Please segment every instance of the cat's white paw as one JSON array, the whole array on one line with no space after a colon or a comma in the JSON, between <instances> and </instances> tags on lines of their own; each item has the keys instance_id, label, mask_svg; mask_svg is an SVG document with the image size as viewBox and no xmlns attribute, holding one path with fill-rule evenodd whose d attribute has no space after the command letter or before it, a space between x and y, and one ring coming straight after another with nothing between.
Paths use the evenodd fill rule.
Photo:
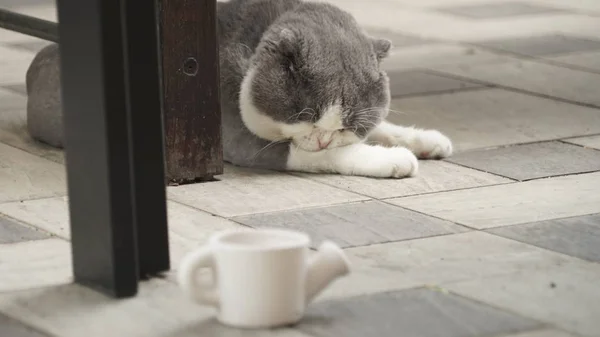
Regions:
<instances>
[{"instance_id":1,"label":"cat's white paw","mask_svg":"<svg viewBox=\"0 0 600 337\"><path fill-rule=\"evenodd\" d=\"M422 159L439 159L447 157L451 155L453 151L452 143L450 139L437 130L421 130L416 136L411 147L416 156Z\"/></svg>"},{"instance_id":2,"label":"cat's white paw","mask_svg":"<svg viewBox=\"0 0 600 337\"><path fill-rule=\"evenodd\" d=\"M369 175L374 177L387 178L400 178L413 176L417 174L418 170L418 161L414 154L409 150L403 147L394 147L390 148L379 148L384 151L376 158L369 158L369 165L372 169Z\"/></svg>"}]
</instances>

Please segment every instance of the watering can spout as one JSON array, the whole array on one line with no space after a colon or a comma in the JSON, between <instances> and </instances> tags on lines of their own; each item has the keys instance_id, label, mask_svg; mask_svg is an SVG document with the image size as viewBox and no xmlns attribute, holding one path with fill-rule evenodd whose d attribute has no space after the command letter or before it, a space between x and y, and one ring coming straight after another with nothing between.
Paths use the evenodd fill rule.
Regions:
<instances>
[{"instance_id":1,"label":"watering can spout","mask_svg":"<svg viewBox=\"0 0 600 337\"><path fill-rule=\"evenodd\" d=\"M350 270L350 264L342 249L337 245L330 241L324 241L319 248L317 252L309 263L306 285L306 302L308 303L313 299L332 282L338 278L348 274Z\"/></svg>"}]
</instances>

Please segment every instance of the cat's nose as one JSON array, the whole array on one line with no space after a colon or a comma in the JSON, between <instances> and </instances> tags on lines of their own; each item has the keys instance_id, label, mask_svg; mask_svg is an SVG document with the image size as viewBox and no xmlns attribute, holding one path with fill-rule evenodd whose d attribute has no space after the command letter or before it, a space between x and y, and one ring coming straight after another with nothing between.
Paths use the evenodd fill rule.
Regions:
<instances>
[{"instance_id":1,"label":"cat's nose","mask_svg":"<svg viewBox=\"0 0 600 337\"><path fill-rule=\"evenodd\" d=\"M329 139L329 140L325 142L320 138L317 139L318 143L319 149L324 149L328 147L331 143L333 139Z\"/></svg>"}]
</instances>

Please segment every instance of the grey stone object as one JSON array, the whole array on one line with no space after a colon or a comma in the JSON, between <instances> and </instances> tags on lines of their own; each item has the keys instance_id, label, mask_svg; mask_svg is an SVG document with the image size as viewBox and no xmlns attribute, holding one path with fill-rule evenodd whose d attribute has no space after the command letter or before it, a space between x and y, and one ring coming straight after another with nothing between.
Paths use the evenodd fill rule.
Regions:
<instances>
[{"instance_id":1,"label":"grey stone object","mask_svg":"<svg viewBox=\"0 0 600 337\"><path fill-rule=\"evenodd\" d=\"M64 148L62 109L60 79L60 58L58 44L51 44L40 50L33 60L27 71L26 78L26 85L28 98L27 107L27 124L28 130L32 138L55 147Z\"/></svg>"}]
</instances>

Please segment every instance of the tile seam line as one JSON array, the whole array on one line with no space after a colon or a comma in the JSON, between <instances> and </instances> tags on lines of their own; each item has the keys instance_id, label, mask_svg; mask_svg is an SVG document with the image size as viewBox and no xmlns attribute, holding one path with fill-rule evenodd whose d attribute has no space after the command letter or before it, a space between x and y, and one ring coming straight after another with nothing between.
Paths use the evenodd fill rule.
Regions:
<instances>
[{"instance_id":1,"label":"tile seam line","mask_svg":"<svg viewBox=\"0 0 600 337\"><path fill-rule=\"evenodd\" d=\"M37 226L28 222L15 218L12 216L3 212L4 211L0 210L0 215L23 227L30 229L28 230L39 231L48 235L48 238L44 238L14 242L15 243L27 242L45 240L45 239L54 238L62 238L68 240L66 237L63 237L59 235L57 235Z\"/></svg>"},{"instance_id":2,"label":"tile seam line","mask_svg":"<svg viewBox=\"0 0 600 337\"><path fill-rule=\"evenodd\" d=\"M520 313L516 311L511 308L507 308L500 306L496 304L488 303L481 299L471 296L467 295L463 293L452 290L445 287L446 284L455 284L466 281L461 281L451 282L439 285L439 288L448 293L463 299L474 302L487 307L493 308L502 312L511 314L516 316L522 318L528 319L539 324L530 330L526 330L518 331L515 333L520 333L534 331L546 328L550 328L558 330L556 326L549 322L543 321L525 314ZM490 277L504 276L509 275L516 273L511 273L509 274L499 274ZM511 335L516 332L508 332ZM499 335L508 337L505 333L505 335Z\"/></svg>"},{"instance_id":3,"label":"tile seam line","mask_svg":"<svg viewBox=\"0 0 600 337\"><path fill-rule=\"evenodd\" d=\"M443 72L443 70L438 70L423 68L418 68L438 75L448 77L464 81L476 83L484 85L488 87L488 89L501 89L507 91L515 92L527 95L546 99L559 102L590 108L596 109L600 109L600 104L587 103L553 96L546 94L536 92L509 86L481 80L475 79L461 75ZM511 63L509 62L504 62L504 64Z\"/></svg>"},{"instance_id":4,"label":"tile seam line","mask_svg":"<svg viewBox=\"0 0 600 337\"><path fill-rule=\"evenodd\" d=\"M506 225L502 226L503 225L493 227L485 228L487 229L482 229L482 231L487 232L487 231L501 228L507 228L515 226L528 225L536 224L537 223L550 221L561 220L573 219L579 217L587 216L592 215L600 215L600 211L593 212L593 213L570 216L556 218L538 221L533 221L522 223Z\"/></svg>"},{"instance_id":5,"label":"tile seam line","mask_svg":"<svg viewBox=\"0 0 600 337\"><path fill-rule=\"evenodd\" d=\"M27 328L39 333L45 337L60 337L60 336L52 333L34 324L33 325L25 321L21 318L16 317L3 310L0 307L0 313L1 313L10 319L17 322L21 324Z\"/></svg>"},{"instance_id":6,"label":"tile seam line","mask_svg":"<svg viewBox=\"0 0 600 337\"><path fill-rule=\"evenodd\" d=\"M472 170L482 172L492 176L496 176L510 180L510 181L502 183L497 183L486 185L452 189L440 191L427 192L421 193L402 196L379 197L375 197L367 195L363 193L351 191L328 183L302 176L301 174L295 175L291 172L290 174L302 179L317 183L343 191L353 193L360 196L374 200L382 201L388 199L397 198L412 197L422 195L426 195L438 193L468 189L491 186L508 184L512 183L521 182L511 178L503 177L499 175L475 169ZM469 169L473 169L472 168L460 165L444 160L438 160L447 163L454 165L465 167ZM388 178L391 180L396 180L409 179L411 178Z\"/></svg>"},{"instance_id":7,"label":"tile seam line","mask_svg":"<svg viewBox=\"0 0 600 337\"><path fill-rule=\"evenodd\" d=\"M516 182L522 182L521 180L517 179L507 176L497 173L487 171L483 169L474 167L470 167L465 164L460 163L449 160L444 159L444 161L458 166L488 174L499 177L511 180L513 183Z\"/></svg>"},{"instance_id":8,"label":"tile seam line","mask_svg":"<svg viewBox=\"0 0 600 337\"><path fill-rule=\"evenodd\" d=\"M440 191L428 192L417 194L408 195L402 196L393 196L380 198L374 197L369 196L358 192L351 192L370 199L366 200L348 202L344 204L349 204L370 201L378 201L383 202L389 205L405 209L406 210L413 211L418 213L436 218L437 217L411 209L398 205L386 202L386 200L402 198L417 197L417 196L430 195L448 192L466 190L489 187L501 185L520 183L521 181L516 180L508 178L510 181L501 183L497 183L485 185L460 188L446 190ZM304 179L310 180L318 183L344 191L348 191L348 190L323 182L313 180L309 178L305 177L299 175L298 177ZM449 221L457 225L465 227L468 229L474 229L467 226L445 219L437 218L441 220ZM326 206L310 207L302 208L304 209L308 209L332 206L337 206L335 205L324 205ZM280 212L281 211L276 211L272 212L265 212L259 214L264 214ZM495 174L489 174L495 176ZM488 172L480 171L486 173Z\"/></svg>"},{"instance_id":9,"label":"tile seam line","mask_svg":"<svg viewBox=\"0 0 600 337\"><path fill-rule=\"evenodd\" d=\"M597 135L592 135L588 136L584 136L571 138L563 139L556 140L562 143L579 147L586 149L589 149L595 151L600 151L600 148L597 148L584 145L576 143L570 142L567 140L571 139L582 138L599 136Z\"/></svg>"},{"instance_id":10,"label":"tile seam line","mask_svg":"<svg viewBox=\"0 0 600 337\"><path fill-rule=\"evenodd\" d=\"M476 302L499 310L504 312L511 313L515 315L520 317L529 319L535 322L540 323L540 326L532 330L528 331L521 331L524 332L528 332L532 331L548 329L548 328L556 330L570 334L574 337L583 337L583 335L565 329L561 327L555 325L550 322L543 321L539 319L520 313L511 308L505 308L500 306L496 304L492 304L485 302L481 299L477 298L475 295L467 294L463 292L456 291L445 288L446 285L455 285L466 281L452 281L439 286L441 288L450 293L456 296ZM508 274L501 274L490 276L495 277L513 275L517 273L510 273ZM509 335L501 335L496 337L509 337L513 335L511 334Z\"/></svg>"},{"instance_id":11,"label":"tile seam line","mask_svg":"<svg viewBox=\"0 0 600 337\"><path fill-rule=\"evenodd\" d=\"M325 207L356 203L369 201L374 199L369 197L367 198L362 198L357 200L343 201L337 202L330 204L324 204L308 206L297 207L285 209L276 210L259 212L255 213L246 213L234 215L222 215L193 206L177 200L169 199L171 201L209 214L225 219L230 220L237 217L251 216L254 215L274 213L283 212L294 211L308 209Z\"/></svg>"},{"instance_id":12,"label":"tile seam line","mask_svg":"<svg viewBox=\"0 0 600 337\"><path fill-rule=\"evenodd\" d=\"M31 201L48 200L57 198L61 198L68 197L68 193L55 193L55 194L48 196L37 197L26 199L20 199L12 200L0 201L0 207L3 205L17 203L23 203Z\"/></svg>"},{"instance_id":13,"label":"tile seam line","mask_svg":"<svg viewBox=\"0 0 600 337\"><path fill-rule=\"evenodd\" d=\"M509 181L507 182L476 186L460 188L444 190L442 191L428 192L417 194L408 195L402 196L393 196L380 198L375 200L381 201L383 202L394 199L401 199L413 197L424 196L428 196L436 194L441 194L441 193L458 191L476 189L503 185L507 185L512 184L521 183L521 181ZM391 204L398 207L401 207L397 205Z\"/></svg>"},{"instance_id":14,"label":"tile seam line","mask_svg":"<svg viewBox=\"0 0 600 337\"><path fill-rule=\"evenodd\" d=\"M56 164L62 167L66 170L66 166L62 163L59 163L57 162L41 156L37 155L15 146L11 144L8 144L4 142L0 142L0 145L4 145L13 149L16 150L23 152L29 155L34 156L37 158L41 159L50 163ZM64 149L61 150L64 152Z\"/></svg>"},{"instance_id":15,"label":"tile seam line","mask_svg":"<svg viewBox=\"0 0 600 337\"><path fill-rule=\"evenodd\" d=\"M517 181L506 183L482 186L457 190L441 191L436 193L440 194L447 193L464 190L468 190L482 188L490 188L499 186L510 185L515 185L524 183L528 182L539 181L550 179L554 179L571 176L575 176L593 174L600 172L600 171L595 171L591 172L584 172L567 174L541 178L524 181ZM414 197L419 197L422 195L414 195L410 196L396 197L391 197L384 200L399 199L404 199Z\"/></svg>"},{"instance_id":16,"label":"tile seam line","mask_svg":"<svg viewBox=\"0 0 600 337\"><path fill-rule=\"evenodd\" d=\"M496 227L488 229L479 231L481 232L505 239L523 244L534 247L541 250L566 257L576 260L583 263L592 265L600 267L600 261L591 261L584 258L572 255L562 252L553 250L549 248L544 247L518 239L512 238L513 237L508 237L488 231L488 230L501 228L503 227ZM511 226L516 226L528 224L532 223L523 223L525 224L520 224L508 225ZM583 216L590 215L598 213L592 213L588 214L583 214L579 216ZM556 219L550 219L547 221L562 219L560 218Z\"/></svg>"},{"instance_id":17,"label":"tile seam line","mask_svg":"<svg viewBox=\"0 0 600 337\"><path fill-rule=\"evenodd\" d=\"M582 171L570 173L554 174L545 176L530 178L522 179L518 179L502 175L498 173L490 172L478 168L474 168L458 162L448 161L449 162L456 165L475 170L512 180L517 183L526 182L544 179L567 176L584 174L598 172L600 171L600 168L598 168ZM495 184L493 185L488 185L486 186L502 185L504 184ZM593 151L597 149L591 149ZM484 185L480 187L485 187ZM569 144L571 143L566 143ZM571 144L574 145L576 144Z\"/></svg>"},{"instance_id":18,"label":"tile seam line","mask_svg":"<svg viewBox=\"0 0 600 337\"><path fill-rule=\"evenodd\" d=\"M385 246L386 245L396 243L416 241L448 236L457 236L472 233L483 233L486 235L490 235L501 239L515 242L538 250L568 258L568 259L577 261L577 262L596 266L600 266L600 262L591 261L567 254L531 244L529 243L506 237L488 232L485 230L479 230L475 229L475 230L457 233L449 233L417 238L402 240L379 243L373 243L360 246L347 247L343 250L351 250L369 247ZM514 274L513 272L508 274L492 274L488 277L494 277ZM448 281L446 284L465 282L465 280L458 280L456 281Z\"/></svg>"},{"instance_id":19,"label":"tile seam line","mask_svg":"<svg viewBox=\"0 0 600 337\"><path fill-rule=\"evenodd\" d=\"M393 100L421 97L434 96L444 94L448 94L464 92L480 91L492 89L495 87L488 85L483 85L479 83L475 83L479 86L462 88L448 89L444 89L436 91L432 91L410 94L406 94L392 95L391 98ZM462 81L465 82L467 81Z\"/></svg>"},{"instance_id":20,"label":"tile seam line","mask_svg":"<svg viewBox=\"0 0 600 337\"><path fill-rule=\"evenodd\" d=\"M479 151L487 151L491 150L507 148L517 146L531 145L535 144L555 142L560 142L575 146L586 147L579 144L569 142L569 140L580 138L584 138L600 136L600 133L594 133L590 134L552 138L537 140L527 141L515 143L483 147L467 149L456 154L471 153ZM448 162L455 156L451 156L441 160ZM598 149L587 147L588 148L598 150Z\"/></svg>"},{"instance_id":21,"label":"tile seam line","mask_svg":"<svg viewBox=\"0 0 600 337\"><path fill-rule=\"evenodd\" d=\"M555 57L575 56L583 54L598 53L600 49L594 49L586 51L578 51L555 53L537 56L504 50L474 43L464 42L460 42L464 47L475 48L501 56L508 56L514 58L515 60L528 61L555 66L555 67L567 69L575 71L593 74L600 74L600 70L598 70L584 66L570 64L564 61L557 61L550 58ZM556 34L552 34L552 36L565 36L567 35ZM506 61L497 63L504 63L515 62L506 60ZM576 38L586 40L580 37L571 36ZM540 35L544 37L548 35ZM596 43L600 41L592 41Z\"/></svg>"},{"instance_id":22,"label":"tile seam line","mask_svg":"<svg viewBox=\"0 0 600 337\"><path fill-rule=\"evenodd\" d=\"M394 198L389 198L391 199L383 200L379 200L379 201L395 207L398 207L402 209L417 213L422 215L440 220L451 223L462 228L467 229L467 232L480 231L479 229L469 227L469 226L459 223L453 220L445 219L438 216L425 213L419 210L412 209L404 206L391 203L391 202L388 201ZM449 233L452 234L462 234L460 233Z\"/></svg>"},{"instance_id":23,"label":"tile seam line","mask_svg":"<svg viewBox=\"0 0 600 337\"><path fill-rule=\"evenodd\" d=\"M341 206L358 204L362 203L373 202L377 202L377 199L370 198L370 199L361 200L357 200L343 203L333 204L314 206L305 207L294 209L281 210L277 211L272 211L257 213L233 216L227 219L232 220L237 218L250 217L256 215L267 215L279 213L287 213L300 211L318 209Z\"/></svg>"},{"instance_id":24,"label":"tile seam line","mask_svg":"<svg viewBox=\"0 0 600 337\"><path fill-rule=\"evenodd\" d=\"M554 326L549 323L519 313L508 308L501 307L494 304L487 303L479 299L464 295L455 291L447 289L441 284L438 285L434 284L423 284L421 285L400 289L396 289L386 290L368 294L362 294L349 296L341 298L337 298L328 300L324 300L324 302L342 302L353 299L380 294L384 295L409 291L425 290L444 294L448 293L461 299L476 303L485 307L490 307L505 313L509 313L518 317L528 319L540 325L532 329L534 330L546 327L554 328ZM464 281L458 281L456 282L465 282Z\"/></svg>"},{"instance_id":25,"label":"tile seam line","mask_svg":"<svg viewBox=\"0 0 600 337\"><path fill-rule=\"evenodd\" d=\"M598 52L600 49L559 52L540 56L536 56L508 50L483 44L484 43L490 41L501 41L511 39L518 40L522 40L530 38L543 37L556 37L569 38L587 42L599 44L600 40L595 39L588 36L583 36L571 33L556 31L552 31L530 36L499 38L495 38L490 40L470 41L458 41L459 44L466 46L480 48L486 51L502 55L521 57L527 60L536 60L547 61L542 58L545 56L565 56L571 54L583 53Z\"/></svg>"}]
</instances>

